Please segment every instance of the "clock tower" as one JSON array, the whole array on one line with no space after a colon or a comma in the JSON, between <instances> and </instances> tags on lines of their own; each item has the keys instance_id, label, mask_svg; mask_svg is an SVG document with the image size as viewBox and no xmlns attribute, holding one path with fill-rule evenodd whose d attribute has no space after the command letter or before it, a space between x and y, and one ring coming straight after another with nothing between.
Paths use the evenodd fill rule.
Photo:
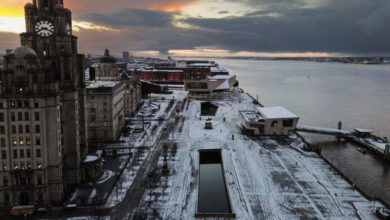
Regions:
<instances>
[{"instance_id":1,"label":"clock tower","mask_svg":"<svg viewBox=\"0 0 390 220\"><path fill-rule=\"evenodd\" d=\"M21 34L21 44L26 47L33 49L36 53L41 65L47 83L57 82L62 93L61 98L62 103L61 107L62 123L63 162L64 186L71 186L80 183L81 179L81 170L80 165L82 158L87 154L87 137L86 114L84 110L85 94L83 62L84 56L78 53L77 48L77 37L72 34L72 18L71 11L64 7L64 0L35 0L25 6L26 32Z\"/></svg>"}]
</instances>

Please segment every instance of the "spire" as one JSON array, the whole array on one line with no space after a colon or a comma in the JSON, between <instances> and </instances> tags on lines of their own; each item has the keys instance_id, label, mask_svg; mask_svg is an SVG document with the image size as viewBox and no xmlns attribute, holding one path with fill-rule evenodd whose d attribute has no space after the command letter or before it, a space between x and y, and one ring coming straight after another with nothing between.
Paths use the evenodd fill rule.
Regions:
<instances>
[{"instance_id":1,"label":"spire","mask_svg":"<svg viewBox=\"0 0 390 220\"><path fill-rule=\"evenodd\" d=\"M108 48L106 48L105 51L104 55L106 56L110 56L110 54Z\"/></svg>"}]
</instances>

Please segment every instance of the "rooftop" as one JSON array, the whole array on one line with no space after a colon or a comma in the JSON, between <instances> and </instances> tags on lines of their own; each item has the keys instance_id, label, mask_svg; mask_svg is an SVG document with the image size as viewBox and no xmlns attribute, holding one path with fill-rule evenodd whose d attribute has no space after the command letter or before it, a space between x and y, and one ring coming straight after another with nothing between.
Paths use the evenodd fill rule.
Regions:
<instances>
[{"instance_id":1,"label":"rooftop","mask_svg":"<svg viewBox=\"0 0 390 220\"><path fill-rule=\"evenodd\" d=\"M265 118L269 119L278 118L298 118L298 116L293 113L285 108L280 106L276 106L278 107L258 107L257 109L261 115Z\"/></svg>"},{"instance_id":2,"label":"rooftop","mask_svg":"<svg viewBox=\"0 0 390 220\"><path fill-rule=\"evenodd\" d=\"M122 82L118 81L88 81L87 84L86 88L88 89L103 88L112 88L116 86L120 83Z\"/></svg>"}]
</instances>

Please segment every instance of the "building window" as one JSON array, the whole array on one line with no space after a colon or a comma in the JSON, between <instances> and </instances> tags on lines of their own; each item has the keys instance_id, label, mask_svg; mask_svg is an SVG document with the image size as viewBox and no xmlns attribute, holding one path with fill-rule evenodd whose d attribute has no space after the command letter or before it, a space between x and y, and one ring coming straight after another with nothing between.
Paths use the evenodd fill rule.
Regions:
<instances>
[{"instance_id":1,"label":"building window","mask_svg":"<svg viewBox=\"0 0 390 220\"><path fill-rule=\"evenodd\" d=\"M96 116L94 115L90 115L89 118L90 123L91 122L95 122L96 120Z\"/></svg>"},{"instance_id":2,"label":"building window","mask_svg":"<svg viewBox=\"0 0 390 220\"><path fill-rule=\"evenodd\" d=\"M16 163L14 163L14 170L19 170L19 165Z\"/></svg>"},{"instance_id":3,"label":"building window","mask_svg":"<svg viewBox=\"0 0 390 220\"><path fill-rule=\"evenodd\" d=\"M24 158L24 150L22 149L21 148L19 152L20 158Z\"/></svg>"},{"instance_id":4,"label":"building window","mask_svg":"<svg viewBox=\"0 0 390 220\"><path fill-rule=\"evenodd\" d=\"M7 204L9 203L10 197L8 193L5 193L4 196L4 203Z\"/></svg>"},{"instance_id":5,"label":"building window","mask_svg":"<svg viewBox=\"0 0 390 220\"><path fill-rule=\"evenodd\" d=\"M24 106L25 108L29 108L29 101L27 100L24 101Z\"/></svg>"},{"instance_id":6,"label":"building window","mask_svg":"<svg viewBox=\"0 0 390 220\"><path fill-rule=\"evenodd\" d=\"M24 145L24 138L23 137L19 137L19 145L22 146Z\"/></svg>"},{"instance_id":7,"label":"building window","mask_svg":"<svg viewBox=\"0 0 390 220\"><path fill-rule=\"evenodd\" d=\"M36 144L37 145L39 145L37 146L41 145L41 142L40 137L36 137L36 142L35 140Z\"/></svg>"},{"instance_id":8,"label":"building window","mask_svg":"<svg viewBox=\"0 0 390 220\"><path fill-rule=\"evenodd\" d=\"M276 128L274 127L278 127L278 121L272 121L271 126L271 127Z\"/></svg>"},{"instance_id":9,"label":"building window","mask_svg":"<svg viewBox=\"0 0 390 220\"><path fill-rule=\"evenodd\" d=\"M11 129L12 134L16 134L17 132L16 131L16 127L17 126L13 125L12 124Z\"/></svg>"},{"instance_id":10,"label":"building window","mask_svg":"<svg viewBox=\"0 0 390 220\"><path fill-rule=\"evenodd\" d=\"M3 162L2 167L3 167L3 171L7 171L8 169L7 163L5 162Z\"/></svg>"},{"instance_id":11,"label":"building window","mask_svg":"<svg viewBox=\"0 0 390 220\"><path fill-rule=\"evenodd\" d=\"M4 122L4 113L0 113L0 122Z\"/></svg>"},{"instance_id":12,"label":"building window","mask_svg":"<svg viewBox=\"0 0 390 220\"><path fill-rule=\"evenodd\" d=\"M4 107L3 102L0 102L0 108L3 108Z\"/></svg>"},{"instance_id":13,"label":"building window","mask_svg":"<svg viewBox=\"0 0 390 220\"><path fill-rule=\"evenodd\" d=\"M38 201L41 202L43 201L43 194L42 193L38 193Z\"/></svg>"},{"instance_id":14,"label":"building window","mask_svg":"<svg viewBox=\"0 0 390 220\"><path fill-rule=\"evenodd\" d=\"M22 114L23 116L22 112L18 112L18 121L22 121L23 119Z\"/></svg>"},{"instance_id":15,"label":"building window","mask_svg":"<svg viewBox=\"0 0 390 220\"><path fill-rule=\"evenodd\" d=\"M34 108L39 108L39 103L38 102L34 102Z\"/></svg>"},{"instance_id":16,"label":"building window","mask_svg":"<svg viewBox=\"0 0 390 220\"><path fill-rule=\"evenodd\" d=\"M27 164L27 168L30 169L32 168L31 163L29 161Z\"/></svg>"},{"instance_id":17,"label":"building window","mask_svg":"<svg viewBox=\"0 0 390 220\"><path fill-rule=\"evenodd\" d=\"M29 121L29 112L25 112L25 121Z\"/></svg>"},{"instance_id":18,"label":"building window","mask_svg":"<svg viewBox=\"0 0 390 220\"><path fill-rule=\"evenodd\" d=\"M2 150L1 153L1 157L3 160L7 159L7 152L4 150Z\"/></svg>"},{"instance_id":19,"label":"building window","mask_svg":"<svg viewBox=\"0 0 390 220\"><path fill-rule=\"evenodd\" d=\"M15 112L11 112L11 121L15 121L16 119Z\"/></svg>"},{"instance_id":20,"label":"building window","mask_svg":"<svg viewBox=\"0 0 390 220\"><path fill-rule=\"evenodd\" d=\"M28 147L31 143L30 137L26 137L26 144Z\"/></svg>"},{"instance_id":21,"label":"building window","mask_svg":"<svg viewBox=\"0 0 390 220\"><path fill-rule=\"evenodd\" d=\"M0 143L2 147L5 147L6 146L6 142L5 138L1 138L0 141L2 143Z\"/></svg>"},{"instance_id":22,"label":"building window","mask_svg":"<svg viewBox=\"0 0 390 220\"><path fill-rule=\"evenodd\" d=\"M42 176L40 175L38 175L37 180L38 185L42 185L43 181L42 180Z\"/></svg>"},{"instance_id":23,"label":"building window","mask_svg":"<svg viewBox=\"0 0 390 220\"><path fill-rule=\"evenodd\" d=\"M23 132L23 125L18 125L18 131L21 135Z\"/></svg>"},{"instance_id":24,"label":"building window","mask_svg":"<svg viewBox=\"0 0 390 220\"><path fill-rule=\"evenodd\" d=\"M36 156L37 158L41 158L41 151L42 150L38 149L36 151Z\"/></svg>"},{"instance_id":25,"label":"building window","mask_svg":"<svg viewBox=\"0 0 390 220\"><path fill-rule=\"evenodd\" d=\"M35 121L39 121L40 119L40 117L39 112L35 112Z\"/></svg>"},{"instance_id":26,"label":"building window","mask_svg":"<svg viewBox=\"0 0 390 220\"><path fill-rule=\"evenodd\" d=\"M26 156L27 158L31 158L31 151L32 150L28 149L26 151Z\"/></svg>"},{"instance_id":27,"label":"building window","mask_svg":"<svg viewBox=\"0 0 390 220\"><path fill-rule=\"evenodd\" d=\"M16 159L18 158L17 151L15 148L13 151L13 158Z\"/></svg>"},{"instance_id":28,"label":"building window","mask_svg":"<svg viewBox=\"0 0 390 220\"><path fill-rule=\"evenodd\" d=\"M6 187L8 186L8 179L5 175L3 178L3 186Z\"/></svg>"},{"instance_id":29,"label":"building window","mask_svg":"<svg viewBox=\"0 0 390 220\"><path fill-rule=\"evenodd\" d=\"M11 102L10 100L10 107L12 108L16 108L16 101L12 100Z\"/></svg>"},{"instance_id":30,"label":"building window","mask_svg":"<svg viewBox=\"0 0 390 220\"><path fill-rule=\"evenodd\" d=\"M30 133L30 126L29 125L25 125L25 131L26 133Z\"/></svg>"},{"instance_id":31,"label":"building window","mask_svg":"<svg viewBox=\"0 0 390 220\"><path fill-rule=\"evenodd\" d=\"M37 169L42 169L42 163L39 161L37 161Z\"/></svg>"},{"instance_id":32,"label":"building window","mask_svg":"<svg viewBox=\"0 0 390 220\"><path fill-rule=\"evenodd\" d=\"M13 146L17 146L17 139L18 138L14 137L12 139L12 144Z\"/></svg>"},{"instance_id":33,"label":"building window","mask_svg":"<svg viewBox=\"0 0 390 220\"><path fill-rule=\"evenodd\" d=\"M4 126L0 126L0 134L5 134L5 127Z\"/></svg>"},{"instance_id":34,"label":"building window","mask_svg":"<svg viewBox=\"0 0 390 220\"><path fill-rule=\"evenodd\" d=\"M40 133L40 125L36 125L35 128L35 133Z\"/></svg>"},{"instance_id":35,"label":"building window","mask_svg":"<svg viewBox=\"0 0 390 220\"><path fill-rule=\"evenodd\" d=\"M294 123L293 119L289 119L291 120L283 120L283 127L293 127L293 121Z\"/></svg>"}]
</instances>

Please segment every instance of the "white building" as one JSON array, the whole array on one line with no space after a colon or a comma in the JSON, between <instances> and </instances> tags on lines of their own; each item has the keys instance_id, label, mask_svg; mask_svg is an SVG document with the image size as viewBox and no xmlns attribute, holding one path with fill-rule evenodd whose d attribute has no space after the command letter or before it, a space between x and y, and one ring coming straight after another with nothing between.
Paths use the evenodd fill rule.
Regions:
<instances>
[{"instance_id":1,"label":"white building","mask_svg":"<svg viewBox=\"0 0 390 220\"><path fill-rule=\"evenodd\" d=\"M197 93L203 93L224 92L229 92L233 90L235 85L237 84L236 76L224 75L216 75L214 76L208 77L205 79L192 79L184 80L184 86L185 90L190 92Z\"/></svg>"},{"instance_id":2,"label":"white building","mask_svg":"<svg viewBox=\"0 0 390 220\"><path fill-rule=\"evenodd\" d=\"M243 128L255 135L287 135L296 129L297 124L299 119L296 115L283 107L260 107L253 111L241 111L240 114L242 120L241 124Z\"/></svg>"}]
</instances>

